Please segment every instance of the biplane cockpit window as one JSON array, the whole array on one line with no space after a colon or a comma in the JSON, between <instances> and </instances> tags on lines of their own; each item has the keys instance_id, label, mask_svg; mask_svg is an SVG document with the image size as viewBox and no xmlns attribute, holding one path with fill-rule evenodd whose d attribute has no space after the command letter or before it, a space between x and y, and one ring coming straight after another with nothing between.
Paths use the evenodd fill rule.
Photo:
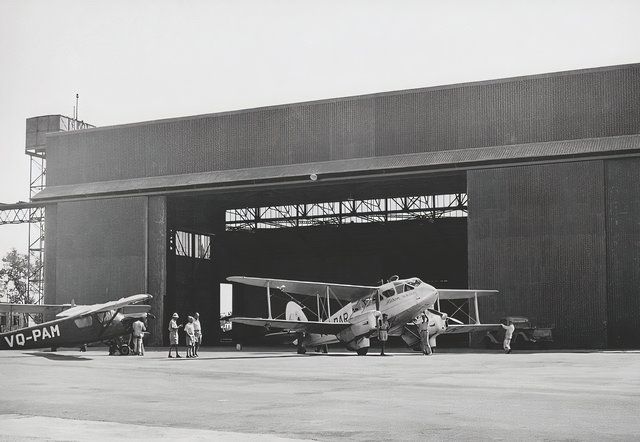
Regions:
<instances>
[{"instance_id":1,"label":"biplane cockpit window","mask_svg":"<svg viewBox=\"0 0 640 442\"><path fill-rule=\"evenodd\" d=\"M394 289L392 288L387 290L386 290L381 293L381 295L385 298L387 298L395 295L396 293Z\"/></svg>"},{"instance_id":2,"label":"biplane cockpit window","mask_svg":"<svg viewBox=\"0 0 640 442\"><path fill-rule=\"evenodd\" d=\"M83 328L90 327L92 324L92 316L88 315L75 319L74 321L77 327L79 328Z\"/></svg>"},{"instance_id":3,"label":"biplane cockpit window","mask_svg":"<svg viewBox=\"0 0 640 442\"><path fill-rule=\"evenodd\" d=\"M404 283L394 283L396 292L399 294L404 292Z\"/></svg>"}]
</instances>

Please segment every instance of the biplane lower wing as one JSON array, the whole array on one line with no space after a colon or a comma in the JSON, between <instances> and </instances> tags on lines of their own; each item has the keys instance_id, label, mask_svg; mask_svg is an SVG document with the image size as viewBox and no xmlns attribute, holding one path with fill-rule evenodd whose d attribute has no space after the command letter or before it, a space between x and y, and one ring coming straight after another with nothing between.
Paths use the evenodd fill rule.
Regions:
<instances>
[{"instance_id":1,"label":"biplane lower wing","mask_svg":"<svg viewBox=\"0 0 640 442\"><path fill-rule=\"evenodd\" d=\"M288 293L306 296L324 296L328 292L338 299L351 302L370 296L376 289L377 287L345 284L314 282L264 278L240 276L232 276L227 278L228 281L253 286L275 289L279 289Z\"/></svg>"},{"instance_id":2,"label":"biplane lower wing","mask_svg":"<svg viewBox=\"0 0 640 442\"><path fill-rule=\"evenodd\" d=\"M465 333L498 330L502 329L501 324L450 324L446 329L438 334L460 334Z\"/></svg>"},{"instance_id":3,"label":"biplane lower wing","mask_svg":"<svg viewBox=\"0 0 640 442\"><path fill-rule=\"evenodd\" d=\"M481 290L459 289L438 289L439 297L440 300L471 299L477 297L493 295L499 294L497 290Z\"/></svg>"},{"instance_id":4,"label":"biplane lower wing","mask_svg":"<svg viewBox=\"0 0 640 442\"><path fill-rule=\"evenodd\" d=\"M346 322L329 322L307 321L295 321L276 319L252 318L238 317L230 319L233 323L239 323L247 325L263 327L268 330L273 329L278 329L309 333L329 335L335 335L352 325Z\"/></svg>"}]
</instances>

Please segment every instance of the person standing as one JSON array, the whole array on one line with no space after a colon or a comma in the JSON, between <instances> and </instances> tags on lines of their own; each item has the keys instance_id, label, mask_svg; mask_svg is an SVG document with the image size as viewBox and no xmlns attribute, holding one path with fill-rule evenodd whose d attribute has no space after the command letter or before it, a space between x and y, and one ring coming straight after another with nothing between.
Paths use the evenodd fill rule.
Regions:
<instances>
[{"instance_id":1,"label":"person standing","mask_svg":"<svg viewBox=\"0 0 640 442\"><path fill-rule=\"evenodd\" d=\"M187 358L191 358L195 357L194 353L195 341L195 337L194 324L193 326L194 319L192 316L188 316L188 322L184 328L186 335L186 348Z\"/></svg>"},{"instance_id":2,"label":"person standing","mask_svg":"<svg viewBox=\"0 0 640 442\"><path fill-rule=\"evenodd\" d=\"M202 331L201 324L199 319L200 315L197 311L194 316L195 316L194 323L193 321L195 336L195 342L194 351L195 357L199 357L198 352L199 348L202 343Z\"/></svg>"},{"instance_id":3,"label":"person standing","mask_svg":"<svg viewBox=\"0 0 640 442\"><path fill-rule=\"evenodd\" d=\"M144 348L143 341L144 333L146 329L145 323L143 321L141 317L132 324L134 344L134 355L144 356Z\"/></svg>"},{"instance_id":4,"label":"person standing","mask_svg":"<svg viewBox=\"0 0 640 442\"><path fill-rule=\"evenodd\" d=\"M174 313L168 327L169 331L169 340L170 344L169 353L168 357L170 358L174 357L171 354L171 350L175 348L176 358L181 358L178 351L179 340L178 331L181 326L177 324L177 320L179 319L179 315L176 313Z\"/></svg>"},{"instance_id":5,"label":"person standing","mask_svg":"<svg viewBox=\"0 0 640 442\"><path fill-rule=\"evenodd\" d=\"M511 353L511 349L510 344L513 334L515 330L515 326L510 320L505 320L505 324L500 324L505 331L505 335L503 343L503 349L506 354Z\"/></svg>"},{"instance_id":6,"label":"person standing","mask_svg":"<svg viewBox=\"0 0 640 442\"><path fill-rule=\"evenodd\" d=\"M421 343L422 351L424 355L431 355L432 351L429 340L429 323L427 315L423 313L422 318L422 322L418 323L418 329L420 337Z\"/></svg>"},{"instance_id":7,"label":"person standing","mask_svg":"<svg viewBox=\"0 0 640 442\"><path fill-rule=\"evenodd\" d=\"M381 344L381 351L380 355L385 357L385 345L388 339L388 333L390 326L388 319L388 314L382 314L382 320L379 327L379 340Z\"/></svg>"}]
</instances>

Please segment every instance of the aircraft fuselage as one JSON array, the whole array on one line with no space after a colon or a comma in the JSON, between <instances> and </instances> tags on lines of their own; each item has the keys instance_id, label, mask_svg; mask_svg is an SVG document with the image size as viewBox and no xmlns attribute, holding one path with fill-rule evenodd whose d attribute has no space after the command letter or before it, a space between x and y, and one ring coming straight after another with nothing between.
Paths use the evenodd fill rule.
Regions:
<instances>
[{"instance_id":1,"label":"aircraft fuselage","mask_svg":"<svg viewBox=\"0 0 640 442\"><path fill-rule=\"evenodd\" d=\"M381 317L382 314L387 314L391 327L389 331L390 335L401 335L405 324L409 322L427 308L433 306L436 301L438 294L437 290L432 286L422 282L416 278L392 281L377 288L377 294L372 294L371 298L347 304L328 318L325 322L349 322L355 325L368 320L371 315L378 312L377 317ZM343 342L341 336L331 335L309 334L304 339L305 345L314 346ZM376 330L370 330L366 337L374 334ZM375 300L378 295L380 300L378 307Z\"/></svg>"},{"instance_id":2,"label":"aircraft fuselage","mask_svg":"<svg viewBox=\"0 0 640 442\"><path fill-rule=\"evenodd\" d=\"M131 333L131 325L128 320L123 322L124 317L122 313L111 311L98 313L72 319L62 318L25 328L0 334L0 350L16 350L58 347L72 347L95 342L105 341Z\"/></svg>"}]
</instances>

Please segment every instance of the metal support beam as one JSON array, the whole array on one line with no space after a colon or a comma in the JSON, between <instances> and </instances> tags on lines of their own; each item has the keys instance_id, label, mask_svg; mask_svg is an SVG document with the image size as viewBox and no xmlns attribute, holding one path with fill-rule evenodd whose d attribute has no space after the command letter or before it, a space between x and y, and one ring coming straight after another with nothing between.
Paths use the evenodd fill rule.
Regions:
<instances>
[{"instance_id":1,"label":"metal support beam","mask_svg":"<svg viewBox=\"0 0 640 442\"><path fill-rule=\"evenodd\" d=\"M272 316L271 300L270 285L270 281L267 281L267 287L266 285L267 291L267 295L268 315L268 319L273 319Z\"/></svg>"},{"instance_id":2,"label":"metal support beam","mask_svg":"<svg viewBox=\"0 0 640 442\"><path fill-rule=\"evenodd\" d=\"M474 295L474 300L475 314L476 324L480 324L479 312L478 305L478 299L477 292L475 292Z\"/></svg>"}]
</instances>

